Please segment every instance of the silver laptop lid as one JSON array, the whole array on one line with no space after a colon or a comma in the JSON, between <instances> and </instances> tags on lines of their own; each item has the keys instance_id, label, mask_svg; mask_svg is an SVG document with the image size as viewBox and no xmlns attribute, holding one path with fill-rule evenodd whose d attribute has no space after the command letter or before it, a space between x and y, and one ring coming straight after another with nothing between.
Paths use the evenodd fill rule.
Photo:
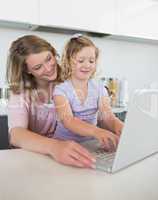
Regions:
<instances>
[{"instance_id":1,"label":"silver laptop lid","mask_svg":"<svg viewBox=\"0 0 158 200\"><path fill-rule=\"evenodd\" d=\"M148 89L150 90L142 89L144 90L139 90L135 91L133 97L132 97L128 106L128 112L126 117L125 124L123 130L117 150L115 159L113 164L112 171L113 172L117 171L129 165L150 155L156 152L158 152L158 90L154 90Z\"/></svg>"}]
</instances>

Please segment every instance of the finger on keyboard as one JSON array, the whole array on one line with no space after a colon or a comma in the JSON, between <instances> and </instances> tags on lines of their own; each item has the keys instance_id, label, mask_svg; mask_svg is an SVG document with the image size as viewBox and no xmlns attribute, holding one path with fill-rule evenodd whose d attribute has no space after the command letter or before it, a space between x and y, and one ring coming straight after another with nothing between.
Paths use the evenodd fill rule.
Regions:
<instances>
[{"instance_id":1,"label":"finger on keyboard","mask_svg":"<svg viewBox=\"0 0 158 200\"><path fill-rule=\"evenodd\" d=\"M109 151L112 152L114 152L116 149L115 145L114 145L112 140L109 138L108 139L109 144L110 148Z\"/></svg>"}]
</instances>

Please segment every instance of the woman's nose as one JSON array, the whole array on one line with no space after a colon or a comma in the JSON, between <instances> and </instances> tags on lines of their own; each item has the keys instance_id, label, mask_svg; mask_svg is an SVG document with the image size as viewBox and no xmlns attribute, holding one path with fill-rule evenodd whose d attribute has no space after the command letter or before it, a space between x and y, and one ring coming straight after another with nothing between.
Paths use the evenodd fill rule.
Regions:
<instances>
[{"instance_id":1,"label":"woman's nose","mask_svg":"<svg viewBox=\"0 0 158 200\"><path fill-rule=\"evenodd\" d=\"M46 63L44 66L45 70L48 72L49 72L53 69L52 68L51 64Z\"/></svg>"}]
</instances>

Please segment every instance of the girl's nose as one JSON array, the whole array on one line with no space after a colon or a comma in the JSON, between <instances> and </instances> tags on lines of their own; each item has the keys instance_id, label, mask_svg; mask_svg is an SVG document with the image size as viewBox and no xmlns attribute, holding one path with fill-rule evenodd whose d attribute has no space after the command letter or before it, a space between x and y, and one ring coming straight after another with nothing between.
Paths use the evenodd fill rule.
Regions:
<instances>
[{"instance_id":1,"label":"girl's nose","mask_svg":"<svg viewBox=\"0 0 158 200\"><path fill-rule=\"evenodd\" d=\"M85 64L85 67L88 68L92 65L91 64L88 60Z\"/></svg>"}]
</instances>

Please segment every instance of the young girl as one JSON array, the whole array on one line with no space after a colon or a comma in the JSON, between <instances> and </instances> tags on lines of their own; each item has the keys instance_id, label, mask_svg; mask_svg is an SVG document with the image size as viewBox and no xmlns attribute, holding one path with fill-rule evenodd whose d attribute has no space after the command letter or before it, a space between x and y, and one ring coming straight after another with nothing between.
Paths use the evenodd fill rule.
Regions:
<instances>
[{"instance_id":1,"label":"young girl","mask_svg":"<svg viewBox=\"0 0 158 200\"><path fill-rule=\"evenodd\" d=\"M64 140L73 140L77 142L82 142L89 139L93 138L97 138L103 146L104 145L109 151L112 147L116 148L123 124L119 119L115 117L110 108L108 95L106 90L102 84L92 79L93 76L96 70L96 65L99 53L98 50L91 40L84 36L80 35L70 39L67 44L63 53L61 67L62 67L61 78L64 82L56 86L53 94L56 107L59 119L54 136L56 138ZM97 125L98 111L101 115L102 124L107 128L106 130L95 126Z\"/></svg>"}]
</instances>

